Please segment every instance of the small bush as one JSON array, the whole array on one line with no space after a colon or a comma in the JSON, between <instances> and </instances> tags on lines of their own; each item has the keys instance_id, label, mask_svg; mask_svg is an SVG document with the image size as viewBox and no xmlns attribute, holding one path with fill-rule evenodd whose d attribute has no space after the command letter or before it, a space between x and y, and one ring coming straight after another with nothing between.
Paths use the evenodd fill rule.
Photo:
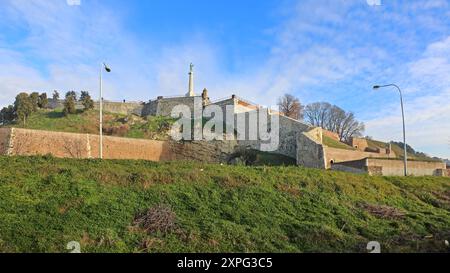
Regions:
<instances>
[{"instance_id":1,"label":"small bush","mask_svg":"<svg viewBox=\"0 0 450 273\"><path fill-rule=\"evenodd\" d=\"M136 225L143 229L143 230L149 234L158 233L166 234L176 230L177 229L176 224L176 215L173 211L171 207L167 205L158 205L151 208L145 212L138 215L137 216L134 221L134 225Z\"/></svg>"},{"instance_id":2,"label":"small bush","mask_svg":"<svg viewBox=\"0 0 450 273\"><path fill-rule=\"evenodd\" d=\"M67 96L64 102L64 107L63 111L65 116L69 115L70 114L75 114L76 112L76 108L75 103L76 101L74 97L70 95L68 96Z\"/></svg>"},{"instance_id":3,"label":"small bush","mask_svg":"<svg viewBox=\"0 0 450 273\"><path fill-rule=\"evenodd\" d=\"M258 153L256 150L243 148L239 150L232 155L230 157L229 163L238 161L239 162L243 162L245 165L250 166L255 164L257 160L257 157Z\"/></svg>"},{"instance_id":4,"label":"small bush","mask_svg":"<svg viewBox=\"0 0 450 273\"><path fill-rule=\"evenodd\" d=\"M123 124L118 126L104 127L103 130L107 135L119 136L121 137L126 136L130 128L127 124Z\"/></svg>"}]
</instances>

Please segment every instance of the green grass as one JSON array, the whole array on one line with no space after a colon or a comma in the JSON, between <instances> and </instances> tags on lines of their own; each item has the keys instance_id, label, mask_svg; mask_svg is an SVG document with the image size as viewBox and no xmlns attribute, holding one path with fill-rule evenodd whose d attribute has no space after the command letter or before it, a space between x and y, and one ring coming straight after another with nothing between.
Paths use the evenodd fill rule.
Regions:
<instances>
[{"instance_id":1,"label":"green grass","mask_svg":"<svg viewBox=\"0 0 450 273\"><path fill-rule=\"evenodd\" d=\"M388 144L384 142L379 141L370 139L366 139L368 144L369 148L375 149L380 148L380 149L384 149L388 147Z\"/></svg>"},{"instance_id":2,"label":"green grass","mask_svg":"<svg viewBox=\"0 0 450 273\"><path fill-rule=\"evenodd\" d=\"M159 163L140 161L110 161L57 159L50 157L0 157L0 252L67 252L66 246L69 241L80 241L83 252L364 252L368 242L375 240L381 243L383 252L448 252L442 241L450 237L450 179L439 177L377 177L294 167L261 167L225 166L187 162ZM147 233L132 226L135 215L159 204L168 204L177 215L178 233ZM386 205L397 209L406 215L400 219L383 219L371 214L362 207L368 205Z\"/></svg>"},{"instance_id":3,"label":"green grass","mask_svg":"<svg viewBox=\"0 0 450 273\"><path fill-rule=\"evenodd\" d=\"M266 152L258 151L257 152L256 150L257 154L255 165L258 166L287 166L296 165L296 160L297 159L286 156L278 154Z\"/></svg>"},{"instance_id":4,"label":"green grass","mask_svg":"<svg viewBox=\"0 0 450 273\"><path fill-rule=\"evenodd\" d=\"M98 133L98 117L94 111L90 111L86 113L83 113L79 110L77 114L70 115L66 117L61 110L49 111L44 110L40 110L32 114L28 119L25 125L20 122L10 125L11 127L33 129L38 130L59 131L63 132L80 133Z\"/></svg>"},{"instance_id":5,"label":"green grass","mask_svg":"<svg viewBox=\"0 0 450 273\"><path fill-rule=\"evenodd\" d=\"M80 110L75 114L65 116L60 108L56 110L40 110L32 114L24 125L20 122L8 126L11 127L30 129L53 131L75 133L99 134L99 111L93 110L84 112ZM104 113L103 117L104 121L104 128L110 128L123 126L127 126L127 130L117 130L110 133L110 135L122 137L164 140L168 138L167 133L167 126L173 123L175 119L164 117L154 117L142 118L132 115L129 116L115 113Z\"/></svg>"},{"instance_id":6,"label":"green grass","mask_svg":"<svg viewBox=\"0 0 450 273\"><path fill-rule=\"evenodd\" d=\"M349 150L356 150L356 149L346 144L336 140L332 138L325 135L323 135L323 144L331 148L335 148Z\"/></svg>"},{"instance_id":7,"label":"green grass","mask_svg":"<svg viewBox=\"0 0 450 273\"><path fill-rule=\"evenodd\" d=\"M439 160L424 156L418 156L414 154L408 153L408 160L415 161L437 162L441 161ZM369 148L379 148L383 149L387 147L388 147L388 143L383 142L374 140L368 140L370 139L367 140ZM401 147L393 143L392 142L391 148L392 146L392 151L395 153L398 158L403 159L404 157L404 151L403 147Z\"/></svg>"}]
</instances>

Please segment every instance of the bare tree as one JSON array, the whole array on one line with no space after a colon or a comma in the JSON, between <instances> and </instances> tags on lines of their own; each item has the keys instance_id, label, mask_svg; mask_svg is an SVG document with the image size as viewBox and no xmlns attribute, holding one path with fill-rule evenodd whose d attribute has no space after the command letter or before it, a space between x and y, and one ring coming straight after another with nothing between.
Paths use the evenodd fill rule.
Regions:
<instances>
[{"instance_id":1,"label":"bare tree","mask_svg":"<svg viewBox=\"0 0 450 273\"><path fill-rule=\"evenodd\" d=\"M280 110L285 116L298 120L303 118L303 107L298 98L294 97L295 96L288 94L286 94L279 98L278 103Z\"/></svg>"},{"instance_id":2,"label":"bare tree","mask_svg":"<svg viewBox=\"0 0 450 273\"><path fill-rule=\"evenodd\" d=\"M345 114L345 118L341 120L340 119L340 124L339 129L337 132L339 135L341 141L344 141L349 142L351 137L361 137L365 129L365 127L364 123L357 121L353 113L349 112Z\"/></svg>"},{"instance_id":3,"label":"bare tree","mask_svg":"<svg viewBox=\"0 0 450 273\"><path fill-rule=\"evenodd\" d=\"M365 129L364 123L357 121L353 113L351 112L347 112L339 107L325 102L318 102L307 105L305 109L305 117L308 122L315 126L318 126L330 131L334 132L338 134L341 141L349 141L351 137L357 137L361 136Z\"/></svg>"},{"instance_id":4,"label":"bare tree","mask_svg":"<svg viewBox=\"0 0 450 273\"><path fill-rule=\"evenodd\" d=\"M326 102L318 102L307 105L304 112L305 118L311 125L320 127L325 128L325 124L328 119L329 115L329 112L332 106L332 105Z\"/></svg>"}]
</instances>

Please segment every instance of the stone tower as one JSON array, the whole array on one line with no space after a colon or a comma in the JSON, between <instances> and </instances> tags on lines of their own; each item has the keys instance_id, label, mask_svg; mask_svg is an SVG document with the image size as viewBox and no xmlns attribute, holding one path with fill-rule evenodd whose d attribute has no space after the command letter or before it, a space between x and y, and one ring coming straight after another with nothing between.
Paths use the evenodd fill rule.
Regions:
<instances>
[{"instance_id":1,"label":"stone tower","mask_svg":"<svg viewBox=\"0 0 450 273\"><path fill-rule=\"evenodd\" d=\"M194 89L194 75L193 68L194 66L191 62L190 66L189 79L189 89L187 94L185 95L188 97L193 97L195 96Z\"/></svg>"},{"instance_id":2,"label":"stone tower","mask_svg":"<svg viewBox=\"0 0 450 273\"><path fill-rule=\"evenodd\" d=\"M202 100L203 106L206 106L210 104L210 99L208 95L208 91L205 87L202 93Z\"/></svg>"}]
</instances>

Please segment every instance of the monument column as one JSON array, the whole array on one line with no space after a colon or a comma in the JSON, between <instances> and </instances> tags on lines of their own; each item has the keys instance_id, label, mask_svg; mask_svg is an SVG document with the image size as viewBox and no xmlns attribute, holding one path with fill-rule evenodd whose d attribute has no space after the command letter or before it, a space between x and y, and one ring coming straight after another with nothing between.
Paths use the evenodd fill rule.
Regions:
<instances>
[{"instance_id":1,"label":"monument column","mask_svg":"<svg viewBox=\"0 0 450 273\"><path fill-rule=\"evenodd\" d=\"M189 79L189 89L187 94L185 95L188 97L193 97L195 96L194 89L194 75L193 68L194 66L191 62L190 66Z\"/></svg>"}]
</instances>

